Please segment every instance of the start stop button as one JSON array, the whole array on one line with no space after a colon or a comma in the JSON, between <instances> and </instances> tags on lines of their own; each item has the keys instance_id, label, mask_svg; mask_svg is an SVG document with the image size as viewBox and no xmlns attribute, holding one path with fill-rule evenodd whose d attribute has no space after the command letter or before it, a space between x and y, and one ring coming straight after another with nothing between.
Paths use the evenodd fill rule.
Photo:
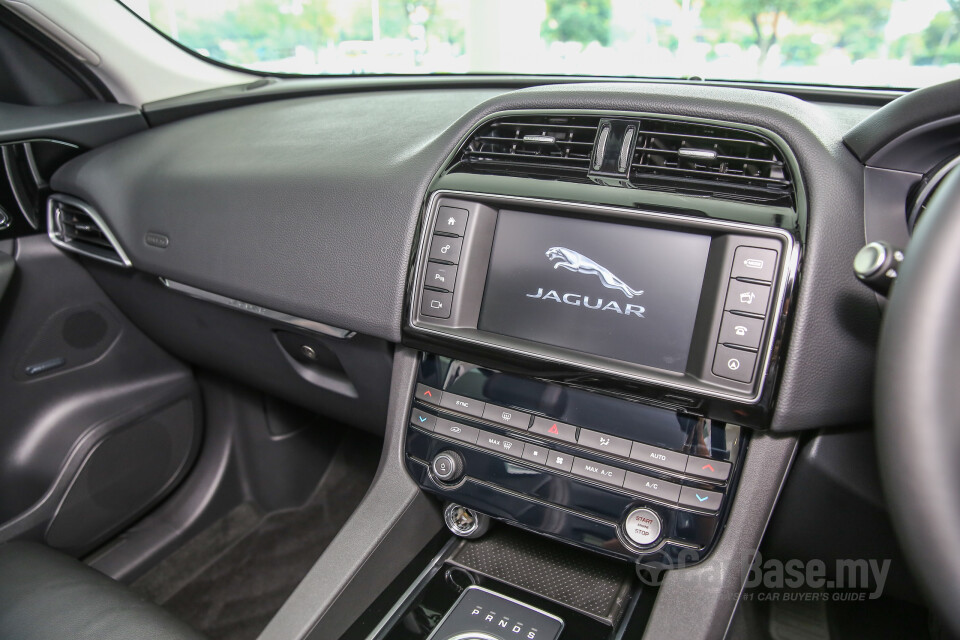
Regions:
<instances>
[{"instance_id":1,"label":"start stop button","mask_svg":"<svg viewBox=\"0 0 960 640\"><path fill-rule=\"evenodd\" d=\"M623 524L623 531L630 541L639 546L650 546L656 543L659 539L661 535L661 521L658 515L650 509L644 508L639 508L634 510L628 515Z\"/></svg>"}]
</instances>

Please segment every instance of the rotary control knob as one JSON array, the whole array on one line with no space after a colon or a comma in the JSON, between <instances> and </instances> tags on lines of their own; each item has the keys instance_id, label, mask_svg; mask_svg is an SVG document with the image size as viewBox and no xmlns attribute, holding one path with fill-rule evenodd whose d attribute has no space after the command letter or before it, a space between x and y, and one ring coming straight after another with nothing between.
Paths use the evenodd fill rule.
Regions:
<instances>
[{"instance_id":1,"label":"rotary control knob","mask_svg":"<svg viewBox=\"0 0 960 640\"><path fill-rule=\"evenodd\" d=\"M438 480L445 483L455 483L463 476L464 468L463 461L459 454L452 451L443 451L435 456L432 461L430 467L432 475Z\"/></svg>"}]
</instances>

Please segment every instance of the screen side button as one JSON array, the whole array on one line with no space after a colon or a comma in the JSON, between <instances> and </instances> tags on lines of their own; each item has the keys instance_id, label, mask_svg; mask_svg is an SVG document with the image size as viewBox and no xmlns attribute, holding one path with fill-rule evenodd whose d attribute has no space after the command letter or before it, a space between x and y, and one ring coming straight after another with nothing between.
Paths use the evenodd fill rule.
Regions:
<instances>
[{"instance_id":1,"label":"screen side button","mask_svg":"<svg viewBox=\"0 0 960 640\"><path fill-rule=\"evenodd\" d=\"M771 287L767 285L750 283L737 280L730 280L725 307L726 311L736 311L761 315L765 315L770 294Z\"/></svg>"},{"instance_id":2,"label":"screen side button","mask_svg":"<svg viewBox=\"0 0 960 640\"><path fill-rule=\"evenodd\" d=\"M535 417L529 432L539 434L547 437L572 443L576 443L577 428L573 425L550 420L542 417Z\"/></svg>"},{"instance_id":3,"label":"screen side button","mask_svg":"<svg viewBox=\"0 0 960 640\"><path fill-rule=\"evenodd\" d=\"M420 383L418 383L416 387L416 398L423 402L434 405L439 405L442 397L442 391L436 388Z\"/></svg>"},{"instance_id":4,"label":"screen side button","mask_svg":"<svg viewBox=\"0 0 960 640\"><path fill-rule=\"evenodd\" d=\"M525 413L491 404L486 404L483 411L482 418L511 427L525 430L529 428L531 415Z\"/></svg>"},{"instance_id":5,"label":"screen side button","mask_svg":"<svg viewBox=\"0 0 960 640\"><path fill-rule=\"evenodd\" d=\"M728 462L714 460L692 456L690 456L687 463L686 474L706 479L720 481L725 481L728 479L731 466Z\"/></svg>"},{"instance_id":6,"label":"screen side button","mask_svg":"<svg viewBox=\"0 0 960 640\"><path fill-rule=\"evenodd\" d=\"M449 391L444 393L440 403L442 407L468 414L480 418L483 414L485 403L475 399L451 393Z\"/></svg>"},{"instance_id":7,"label":"screen side button","mask_svg":"<svg viewBox=\"0 0 960 640\"><path fill-rule=\"evenodd\" d=\"M719 337L719 343L740 346L752 349L758 349L760 345L764 323L762 319L733 314L725 311L722 322Z\"/></svg>"},{"instance_id":8,"label":"screen side button","mask_svg":"<svg viewBox=\"0 0 960 640\"><path fill-rule=\"evenodd\" d=\"M752 379L757 355L756 353L734 349L718 344L713 366L713 373L721 377L730 379L745 383L749 383Z\"/></svg>"},{"instance_id":9,"label":"screen side button","mask_svg":"<svg viewBox=\"0 0 960 640\"><path fill-rule=\"evenodd\" d=\"M418 408L414 408L411 414L410 423L414 425L428 430L433 431L437 420L436 416L425 412Z\"/></svg>"},{"instance_id":10,"label":"screen side button","mask_svg":"<svg viewBox=\"0 0 960 640\"><path fill-rule=\"evenodd\" d=\"M453 292L458 268L456 265L450 265L432 262L429 261L424 285L448 292Z\"/></svg>"},{"instance_id":11,"label":"screen side button","mask_svg":"<svg viewBox=\"0 0 960 640\"><path fill-rule=\"evenodd\" d=\"M434 291L425 289L422 292L420 311L421 315L431 317L441 318L445 319L450 317L451 313L452 297L452 293Z\"/></svg>"},{"instance_id":12,"label":"screen side button","mask_svg":"<svg viewBox=\"0 0 960 640\"><path fill-rule=\"evenodd\" d=\"M430 261L448 262L456 264L459 262L463 239L437 235L433 235L429 256Z\"/></svg>"},{"instance_id":13,"label":"screen side button","mask_svg":"<svg viewBox=\"0 0 960 640\"><path fill-rule=\"evenodd\" d=\"M435 231L460 236L464 235L467 222L470 213L464 209L446 206L440 206L435 226Z\"/></svg>"},{"instance_id":14,"label":"screen side button","mask_svg":"<svg viewBox=\"0 0 960 640\"><path fill-rule=\"evenodd\" d=\"M680 472L685 470L688 456L678 452L653 446L638 442L634 442L631 449L630 458L637 461L656 466Z\"/></svg>"},{"instance_id":15,"label":"screen side button","mask_svg":"<svg viewBox=\"0 0 960 640\"><path fill-rule=\"evenodd\" d=\"M479 434L479 430L473 427L461 424L442 418L438 418L434 429L435 433L458 440L472 444L476 444Z\"/></svg>"},{"instance_id":16,"label":"screen side button","mask_svg":"<svg viewBox=\"0 0 960 640\"><path fill-rule=\"evenodd\" d=\"M679 504L683 506L711 511L717 511L720 507L722 497L721 493L697 489L685 486L681 490Z\"/></svg>"},{"instance_id":17,"label":"screen side button","mask_svg":"<svg viewBox=\"0 0 960 640\"><path fill-rule=\"evenodd\" d=\"M778 253L773 250L747 246L739 246L736 250L731 274L732 278L747 278L769 282L773 281L776 270Z\"/></svg>"}]
</instances>

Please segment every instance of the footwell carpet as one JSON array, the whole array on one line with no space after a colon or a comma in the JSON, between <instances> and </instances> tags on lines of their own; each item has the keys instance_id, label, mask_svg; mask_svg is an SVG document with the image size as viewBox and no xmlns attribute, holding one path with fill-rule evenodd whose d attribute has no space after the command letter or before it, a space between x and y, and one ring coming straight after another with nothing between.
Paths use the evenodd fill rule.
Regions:
<instances>
[{"instance_id":1,"label":"footwell carpet","mask_svg":"<svg viewBox=\"0 0 960 640\"><path fill-rule=\"evenodd\" d=\"M345 444L341 445L312 498L300 508L264 514L251 504L241 505L179 549L132 585L134 590L151 599L214 640L244 640L256 638L313 565L361 500L375 473L379 453L376 447Z\"/></svg>"}]
</instances>

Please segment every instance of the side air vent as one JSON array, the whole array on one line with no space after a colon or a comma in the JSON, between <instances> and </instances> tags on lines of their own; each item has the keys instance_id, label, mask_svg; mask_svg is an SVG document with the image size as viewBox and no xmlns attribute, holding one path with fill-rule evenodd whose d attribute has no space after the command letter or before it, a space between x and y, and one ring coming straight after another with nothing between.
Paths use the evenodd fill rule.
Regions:
<instances>
[{"instance_id":1,"label":"side air vent","mask_svg":"<svg viewBox=\"0 0 960 640\"><path fill-rule=\"evenodd\" d=\"M61 248L121 266L128 267L132 264L102 219L89 205L77 199L61 195L54 195L48 199L48 231L51 241Z\"/></svg>"},{"instance_id":2,"label":"side air vent","mask_svg":"<svg viewBox=\"0 0 960 640\"><path fill-rule=\"evenodd\" d=\"M668 120L643 119L639 130L630 173L630 183L639 187L773 204L791 205L793 201L793 187L788 168L776 147L764 136L749 131L697 123Z\"/></svg>"},{"instance_id":3,"label":"side air vent","mask_svg":"<svg viewBox=\"0 0 960 640\"><path fill-rule=\"evenodd\" d=\"M462 149L452 170L476 173L492 173L541 178L548 178L586 181L590 170L600 117L582 116L519 115L492 120L475 132Z\"/></svg>"}]
</instances>

